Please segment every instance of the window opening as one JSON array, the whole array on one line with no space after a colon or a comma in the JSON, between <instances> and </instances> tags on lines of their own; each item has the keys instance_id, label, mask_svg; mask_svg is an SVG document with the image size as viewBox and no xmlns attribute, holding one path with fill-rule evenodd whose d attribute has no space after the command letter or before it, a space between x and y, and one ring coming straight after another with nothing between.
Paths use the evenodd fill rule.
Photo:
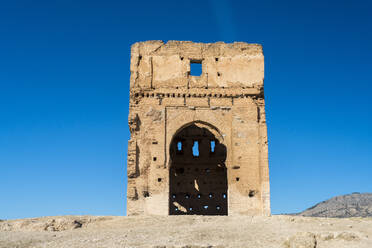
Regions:
<instances>
[{"instance_id":1,"label":"window opening","mask_svg":"<svg viewBox=\"0 0 372 248\"><path fill-rule=\"evenodd\" d=\"M210 148L212 153L216 152L215 151L215 141L213 140L211 141L210 142Z\"/></svg>"},{"instance_id":2,"label":"window opening","mask_svg":"<svg viewBox=\"0 0 372 248\"><path fill-rule=\"evenodd\" d=\"M193 76L200 76L202 73L202 65L201 61L197 61L193 60L191 61L190 62L190 75Z\"/></svg>"},{"instance_id":3,"label":"window opening","mask_svg":"<svg viewBox=\"0 0 372 248\"><path fill-rule=\"evenodd\" d=\"M198 141L194 141L194 144L192 148L193 152L193 156L196 157L200 156L199 155L199 143Z\"/></svg>"},{"instance_id":4,"label":"window opening","mask_svg":"<svg viewBox=\"0 0 372 248\"><path fill-rule=\"evenodd\" d=\"M178 142L177 143L177 149L178 151L182 151L182 142L180 141Z\"/></svg>"}]
</instances>

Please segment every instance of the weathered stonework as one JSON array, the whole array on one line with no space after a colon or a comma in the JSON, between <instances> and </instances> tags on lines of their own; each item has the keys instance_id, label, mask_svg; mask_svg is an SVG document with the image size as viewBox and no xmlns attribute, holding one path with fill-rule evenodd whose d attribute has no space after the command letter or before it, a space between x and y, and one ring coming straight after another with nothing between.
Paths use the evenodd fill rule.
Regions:
<instances>
[{"instance_id":1,"label":"weathered stonework","mask_svg":"<svg viewBox=\"0 0 372 248\"><path fill-rule=\"evenodd\" d=\"M270 215L270 201L267 134L265 114L263 82L264 78L264 58L261 45L238 42L227 44L221 42L204 44L185 41L149 41L134 43L131 48L131 63L129 124L131 135L128 146L128 162L127 215L162 215L185 214L220 215ZM190 63L199 63L203 66L201 75L195 77L190 70Z\"/></svg>"}]
</instances>

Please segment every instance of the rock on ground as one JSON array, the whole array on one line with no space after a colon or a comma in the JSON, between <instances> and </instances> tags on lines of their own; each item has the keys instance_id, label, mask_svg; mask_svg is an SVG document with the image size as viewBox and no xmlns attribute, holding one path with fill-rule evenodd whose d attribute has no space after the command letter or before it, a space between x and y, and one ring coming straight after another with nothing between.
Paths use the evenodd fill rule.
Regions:
<instances>
[{"instance_id":1,"label":"rock on ground","mask_svg":"<svg viewBox=\"0 0 372 248\"><path fill-rule=\"evenodd\" d=\"M91 248L118 247L186 248L217 247L253 247L258 248L263 247L268 248L272 247L287 248L354 248L372 248L372 218L347 218L343 219L288 216L255 217L241 216L232 217L224 216L188 216L146 217L117 217L109 216L105 217L83 216L59 216L16 220L0 221L0 248L9 248L13 247L22 248L30 247L35 248L47 247L52 248L56 247L77 248L87 247Z\"/></svg>"}]
</instances>

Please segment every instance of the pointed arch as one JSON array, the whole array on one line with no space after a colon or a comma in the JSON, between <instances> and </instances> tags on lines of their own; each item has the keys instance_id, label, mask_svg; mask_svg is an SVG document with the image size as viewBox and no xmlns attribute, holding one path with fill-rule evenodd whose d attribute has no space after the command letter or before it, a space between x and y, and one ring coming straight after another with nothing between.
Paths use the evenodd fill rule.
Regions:
<instances>
[{"instance_id":1,"label":"pointed arch","mask_svg":"<svg viewBox=\"0 0 372 248\"><path fill-rule=\"evenodd\" d=\"M227 215L227 169L225 164L227 152L224 143L224 138L216 127L208 123L200 121L194 121L181 126L174 134L171 141L169 149L170 158L169 175L169 215L187 214L208 215ZM197 149L197 154L194 150Z\"/></svg>"}]
</instances>

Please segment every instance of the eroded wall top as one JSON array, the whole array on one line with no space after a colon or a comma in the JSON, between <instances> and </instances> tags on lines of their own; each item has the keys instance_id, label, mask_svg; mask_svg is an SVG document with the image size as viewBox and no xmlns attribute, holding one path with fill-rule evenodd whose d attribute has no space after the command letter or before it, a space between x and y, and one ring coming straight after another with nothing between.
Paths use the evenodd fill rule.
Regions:
<instances>
[{"instance_id":1,"label":"eroded wall top","mask_svg":"<svg viewBox=\"0 0 372 248\"><path fill-rule=\"evenodd\" d=\"M148 41L134 43L131 48L131 88L146 90L168 88L182 89L201 88L262 88L264 76L264 59L261 45L238 42L228 44L223 42L211 43L195 43L188 41L169 41L165 43L162 41ZM202 72L199 76L194 76L190 70L190 63L201 64Z\"/></svg>"}]
</instances>

